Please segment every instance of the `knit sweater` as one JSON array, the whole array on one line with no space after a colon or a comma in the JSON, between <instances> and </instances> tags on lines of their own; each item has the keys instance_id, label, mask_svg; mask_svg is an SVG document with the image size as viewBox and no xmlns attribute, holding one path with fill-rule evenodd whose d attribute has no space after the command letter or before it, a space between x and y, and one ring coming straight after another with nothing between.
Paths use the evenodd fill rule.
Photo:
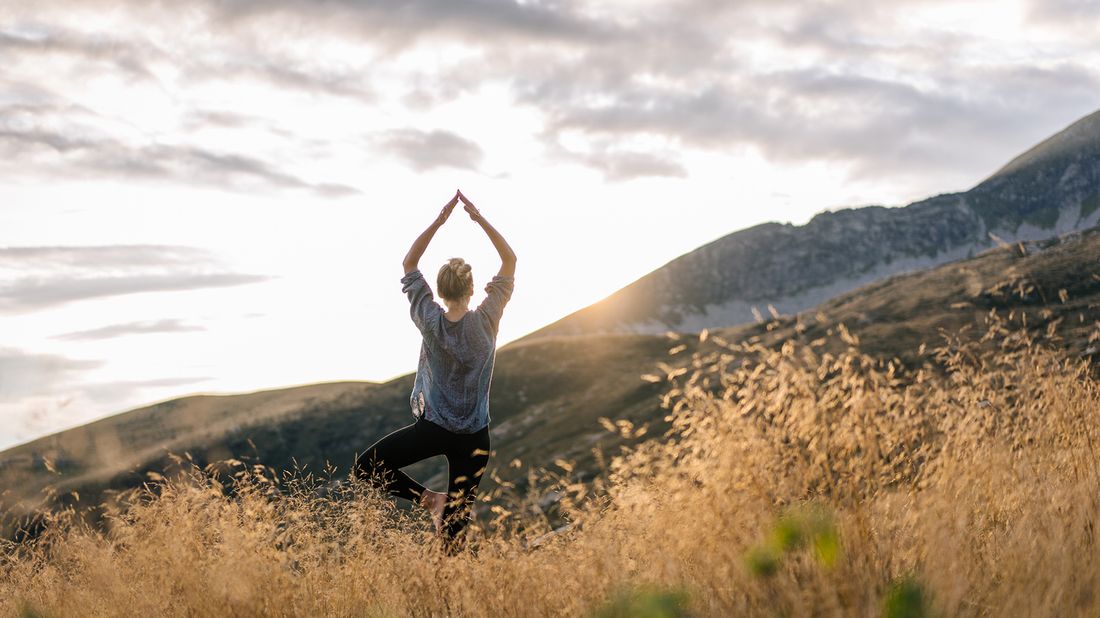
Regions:
<instances>
[{"instance_id":1,"label":"knit sweater","mask_svg":"<svg viewBox=\"0 0 1100 618\"><path fill-rule=\"evenodd\" d=\"M403 291L409 298L411 319L423 336L416 376L410 400L413 414L455 433L475 433L489 424L489 393L495 358L496 339L503 310L513 291L514 277L494 276L485 288L488 295L480 305L455 322L448 320L420 271L416 269L402 277Z\"/></svg>"}]
</instances>

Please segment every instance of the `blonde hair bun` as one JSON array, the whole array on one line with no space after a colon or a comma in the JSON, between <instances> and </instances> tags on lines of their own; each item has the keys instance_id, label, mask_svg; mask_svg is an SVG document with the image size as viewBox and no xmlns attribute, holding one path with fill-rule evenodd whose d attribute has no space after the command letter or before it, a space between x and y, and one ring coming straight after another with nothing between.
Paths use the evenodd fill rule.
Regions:
<instances>
[{"instance_id":1,"label":"blonde hair bun","mask_svg":"<svg viewBox=\"0 0 1100 618\"><path fill-rule=\"evenodd\" d=\"M448 262L449 265L459 277L464 277L468 275L472 272L472 267L462 258L451 258Z\"/></svg>"},{"instance_id":2,"label":"blonde hair bun","mask_svg":"<svg viewBox=\"0 0 1100 618\"><path fill-rule=\"evenodd\" d=\"M443 265L439 272L437 280L437 288L442 297L449 300L459 300L473 295L473 288L472 267L462 258L450 258L447 263Z\"/></svg>"}]
</instances>

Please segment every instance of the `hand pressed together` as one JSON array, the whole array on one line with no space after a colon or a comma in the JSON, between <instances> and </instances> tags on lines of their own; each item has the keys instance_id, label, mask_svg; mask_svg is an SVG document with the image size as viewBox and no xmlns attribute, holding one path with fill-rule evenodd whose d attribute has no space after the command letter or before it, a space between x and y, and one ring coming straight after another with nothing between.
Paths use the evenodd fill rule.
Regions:
<instances>
[{"instance_id":1,"label":"hand pressed together","mask_svg":"<svg viewBox=\"0 0 1100 618\"><path fill-rule=\"evenodd\" d=\"M464 209L469 215L472 220L480 223L482 216L474 204L459 190L457 193L457 197L461 200L464 205Z\"/></svg>"},{"instance_id":2,"label":"hand pressed together","mask_svg":"<svg viewBox=\"0 0 1100 618\"><path fill-rule=\"evenodd\" d=\"M460 194L456 189L456 193L451 200L447 202L437 217L436 221L437 225L441 226L446 222L454 208L457 204L460 198Z\"/></svg>"},{"instance_id":3,"label":"hand pressed together","mask_svg":"<svg viewBox=\"0 0 1100 618\"><path fill-rule=\"evenodd\" d=\"M476 207L461 191L456 189L454 196L447 202L437 216L435 220L415 241L403 260L403 271L407 274L417 269L419 260L436 232L448 219L460 200L463 204L464 210L468 213L472 221L476 222L486 233L501 257L502 263L501 267L497 274L501 276L514 276L516 258L515 253L499 233L485 218Z\"/></svg>"}]
</instances>

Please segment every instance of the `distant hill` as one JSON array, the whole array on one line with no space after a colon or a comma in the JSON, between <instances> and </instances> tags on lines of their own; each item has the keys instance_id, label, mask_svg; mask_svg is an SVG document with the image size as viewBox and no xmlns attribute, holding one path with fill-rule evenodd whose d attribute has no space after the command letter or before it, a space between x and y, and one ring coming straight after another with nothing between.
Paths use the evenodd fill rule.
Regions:
<instances>
[{"instance_id":1,"label":"distant hill","mask_svg":"<svg viewBox=\"0 0 1100 618\"><path fill-rule=\"evenodd\" d=\"M1100 111L1082 119L1019 156L969 191L938 195L897 209L874 206L820 213L804 225L766 223L729 234L676 259L595 304L578 311L525 337L596 333L661 333L667 331L694 331L753 322L755 311L766 314L768 304L785 314L802 311L828 299L893 274L917 270L971 256L1004 241L1042 239L1100 223Z\"/></svg>"},{"instance_id":2,"label":"distant hill","mask_svg":"<svg viewBox=\"0 0 1100 618\"><path fill-rule=\"evenodd\" d=\"M414 420L408 402L414 376L408 375L383 384L339 382L229 396L191 396L144 407L35 440L0 453L0 511L18 517L30 508L56 500L64 504L95 504L109 492L141 485L150 469L162 475L179 467L169 455L188 456L199 466L233 457L249 464L260 462L279 471L298 466L319 474L330 461L338 475L346 476L355 456L380 437ZM623 440L605 431L597 421L600 416L645 421L659 414L658 386L638 380L668 348L664 337L627 336L590 337L583 342L550 338L532 344L516 343L498 351L491 407L494 473L524 486L528 464L551 464L557 457L592 459L592 447L611 454ZM437 490L445 488L445 460L436 458L410 468L412 474ZM508 464L517 457L525 464L521 468ZM487 478L486 488L496 484Z\"/></svg>"}]
</instances>

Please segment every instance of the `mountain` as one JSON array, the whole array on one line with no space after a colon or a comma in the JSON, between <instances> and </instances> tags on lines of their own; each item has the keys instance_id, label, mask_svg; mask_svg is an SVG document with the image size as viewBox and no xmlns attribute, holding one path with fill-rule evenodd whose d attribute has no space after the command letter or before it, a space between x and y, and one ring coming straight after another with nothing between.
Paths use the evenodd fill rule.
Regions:
<instances>
[{"instance_id":1,"label":"mountain","mask_svg":"<svg viewBox=\"0 0 1100 618\"><path fill-rule=\"evenodd\" d=\"M844 292L897 273L913 271L971 256L1002 242L1042 239L1077 229L1085 229L1100 222L1100 110L1079 121L1020 155L969 191L939 195L898 208L872 206L819 213L804 225L766 223L729 234L678 258L609 296L527 336L528 340L546 336L594 333L656 333L730 326L754 321L754 311L766 313L769 304L782 313L799 312Z\"/></svg>"}]
</instances>

